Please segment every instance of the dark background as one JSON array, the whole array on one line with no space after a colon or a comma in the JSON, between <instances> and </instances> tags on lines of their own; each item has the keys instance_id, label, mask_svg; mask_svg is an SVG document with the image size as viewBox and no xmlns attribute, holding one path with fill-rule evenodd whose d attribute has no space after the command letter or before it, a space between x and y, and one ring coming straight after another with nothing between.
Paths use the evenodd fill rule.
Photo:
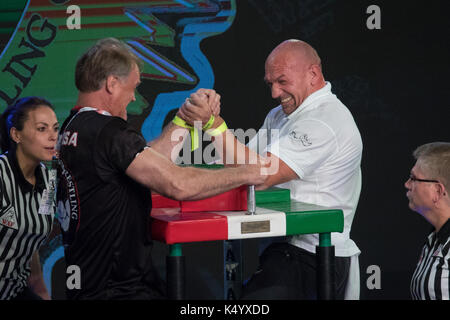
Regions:
<instances>
[{"instance_id":1,"label":"dark background","mask_svg":"<svg viewBox=\"0 0 450 320\"><path fill-rule=\"evenodd\" d=\"M237 0L237 11L235 19L229 30L217 36L205 39L202 43L202 49L214 69L215 79L214 88L222 95L222 114L230 128L260 128L268 111L277 105L263 80L265 59L272 49L284 40L292 38L305 40L315 47L322 59L322 65L326 79L332 83L332 90L351 111L362 135L364 148L362 161L363 187L351 234L360 249L361 299L410 299L409 282L423 243L431 227L422 217L408 209L404 184L414 163L411 153L419 145L433 141L450 141L449 115L450 101L447 79L450 69L448 59L450 55L450 22L447 1L430 0L426 1L303 0ZM188 298L201 299L222 299L222 241L184 245L184 252L187 260ZM247 240L243 242L244 279L256 269L259 240ZM366 26L367 6L377 4L381 9L381 30L369 30ZM367 266L378 265L381 271L381 289L368 290L367 285ZM163 274L167 246L155 243L154 257L158 267ZM62 297L60 287L54 287L54 297ZM139 90L147 90L145 83ZM7 36L2 35L1 44Z\"/></svg>"}]
</instances>

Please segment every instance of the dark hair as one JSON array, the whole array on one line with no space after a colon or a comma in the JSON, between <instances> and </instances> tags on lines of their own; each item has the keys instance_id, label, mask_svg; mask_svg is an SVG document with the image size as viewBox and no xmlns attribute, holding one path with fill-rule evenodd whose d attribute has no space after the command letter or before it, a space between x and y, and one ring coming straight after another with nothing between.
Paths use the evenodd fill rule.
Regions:
<instances>
[{"instance_id":1,"label":"dark hair","mask_svg":"<svg viewBox=\"0 0 450 320\"><path fill-rule=\"evenodd\" d=\"M103 83L111 74L122 78L128 76L135 63L141 70L142 61L132 52L130 47L121 41L114 38L106 38L100 40L93 46L86 51L77 62L75 73L75 82L77 89L81 92L92 92L100 89Z\"/></svg>"},{"instance_id":2,"label":"dark hair","mask_svg":"<svg viewBox=\"0 0 450 320\"><path fill-rule=\"evenodd\" d=\"M28 117L29 112L33 110L42 105L49 106L53 111L53 107L51 103L45 99L39 97L32 96L19 99L13 104L7 107L5 111L1 114L0 119L0 147L3 153L15 147L15 142L11 139L10 134L10 129L13 127L20 131L23 130L24 124Z\"/></svg>"}]
</instances>

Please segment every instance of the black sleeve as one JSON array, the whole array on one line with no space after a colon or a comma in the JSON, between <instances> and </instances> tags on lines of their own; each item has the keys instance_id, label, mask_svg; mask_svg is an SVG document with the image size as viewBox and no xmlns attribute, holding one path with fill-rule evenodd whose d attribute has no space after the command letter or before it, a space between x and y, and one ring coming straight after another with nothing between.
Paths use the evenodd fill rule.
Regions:
<instances>
[{"instance_id":1,"label":"black sleeve","mask_svg":"<svg viewBox=\"0 0 450 320\"><path fill-rule=\"evenodd\" d=\"M96 167L100 177L104 180L108 180L110 174L123 174L139 152L143 151L146 146L146 142L142 135L129 126L127 122L119 118L112 118L104 127L100 132L96 140L97 150L94 159Z\"/></svg>"}]
</instances>

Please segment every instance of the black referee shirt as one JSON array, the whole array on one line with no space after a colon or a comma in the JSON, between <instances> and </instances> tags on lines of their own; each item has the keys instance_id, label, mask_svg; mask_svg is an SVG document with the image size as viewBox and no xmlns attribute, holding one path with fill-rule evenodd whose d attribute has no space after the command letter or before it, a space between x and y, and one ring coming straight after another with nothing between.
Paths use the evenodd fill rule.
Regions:
<instances>
[{"instance_id":1,"label":"black referee shirt","mask_svg":"<svg viewBox=\"0 0 450 320\"><path fill-rule=\"evenodd\" d=\"M36 183L34 187L25 179L19 166L14 152L9 152L0 156L0 199L1 203L0 210L0 300L12 299L27 286L27 280L31 272L30 267L30 261L33 254L43 243L51 230L53 219L53 214L45 215L38 213L43 190L48 186L48 172L44 165L38 166L35 171Z\"/></svg>"},{"instance_id":2,"label":"black referee shirt","mask_svg":"<svg viewBox=\"0 0 450 320\"><path fill-rule=\"evenodd\" d=\"M416 300L449 300L450 292L449 290L450 286L449 269L450 257L450 218L441 228L438 233L432 232L429 236L422 250L419 261L413 275L410 287L412 298Z\"/></svg>"}]
</instances>

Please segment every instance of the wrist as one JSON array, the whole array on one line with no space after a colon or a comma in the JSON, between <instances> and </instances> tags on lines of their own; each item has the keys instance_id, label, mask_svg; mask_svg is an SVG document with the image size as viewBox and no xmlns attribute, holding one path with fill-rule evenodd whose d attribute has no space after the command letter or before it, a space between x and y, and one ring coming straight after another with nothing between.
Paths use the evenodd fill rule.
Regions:
<instances>
[{"instance_id":1,"label":"wrist","mask_svg":"<svg viewBox=\"0 0 450 320\"><path fill-rule=\"evenodd\" d=\"M215 137L220 135L224 133L228 128L225 122L221 117L219 121L213 125L211 129L205 131L206 133L212 137Z\"/></svg>"},{"instance_id":2,"label":"wrist","mask_svg":"<svg viewBox=\"0 0 450 320\"><path fill-rule=\"evenodd\" d=\"M205 125L201 128L205 131L213 127L213 125L216 121L215 120L215 116L211 114L210 118L205 124Z\"/></svg>"},{"instance_id":3,"label":"wrist","mask_svg":"<svg viewBox=\"0 0 450 320\"><path fill-rule=\"evenodd\" d=\"M214 123L212 124L210 129L214 129L219 127L224 121L224 120L220 115L216 115L218 116L215 116Z\"/></svg>"},{"instance_id":4,"label":"wrist","mask_svg":"<svg viewBox=\"0 0 450 320\"><path fill-rule=\"evenodd\" d=\"M189 129L193 127L190 125L184 120L176 115L172 121L172 123L173 123L178 126L185 128L187 128Z\"/></svg>"}]
</instances>

